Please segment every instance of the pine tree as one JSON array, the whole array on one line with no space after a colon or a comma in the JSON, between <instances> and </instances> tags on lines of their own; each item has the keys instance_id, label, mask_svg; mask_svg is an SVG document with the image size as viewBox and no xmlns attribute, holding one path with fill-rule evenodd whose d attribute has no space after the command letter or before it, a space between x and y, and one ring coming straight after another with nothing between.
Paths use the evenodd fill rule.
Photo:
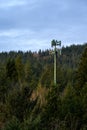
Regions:
<instances>
[{"instance_id":1,"label":"pine tree","mask_svg":"<svg viewBox=\"0 0 87 130\"><path fill-rule=\"evenodd\" d=\"M82 55L79 66L77 73L77 77L78 83L77 87L79 87L79 89L83 88L83 87L87 82L87 49L86 47Z\"/></svg>"},{"instance_id":2,"label":"pine tree","mask_svg":"<svg viewBox=\"0 0 87 130\"><path fill-rule=\"evenodd\" d=\"M7 78L8 76L11 80L16 81L17 81L18 77L18 74L16 69L15 60L14 59L10 59L7 61L6 68L6 72Z\"/></svg>"},{"instance_id":3,"label":"pine tree","mask_svg":"<svg viewBox=\"0 0 87 130\"><path fill-rule=\"evenodd\" d=\"M18 73L18 80L20 85L22 86L23 80L24 72L23 68L24 70L23 66L22 59L20 56L17 56L15 60L15 64L17 73Z\"/></svg>"}]
</instances>

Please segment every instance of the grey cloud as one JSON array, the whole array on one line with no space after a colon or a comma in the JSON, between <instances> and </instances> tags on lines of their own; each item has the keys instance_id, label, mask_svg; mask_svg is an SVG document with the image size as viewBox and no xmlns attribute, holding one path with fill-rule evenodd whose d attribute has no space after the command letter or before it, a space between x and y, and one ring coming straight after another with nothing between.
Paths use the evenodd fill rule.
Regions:
<instances>
[{"instance_id":1,"label":"grey cloud","mask_svg":"<svg viewBox=\"0 0 87 130\"><path fill-rule=\"evenodd\" d=\"M55 38L56 39L64 41L67 43L76 42L82 42L87 40L86 36L87 32L86 34L87 27L86 29L87 17L87 12L86 3L87 3L85 0L81 1L77 0L70 0L72 1L66 0L61 0L63 1L56 0L52 1L48 0L20 0L20 2L17 0L0 0L0 50L20 49L25 50L28 48L32 49L33 50L40 48L45 48L50 46L50 43L51 39ZM8 3L7 6L6 8L6 3ZM34 42L36 46L33 45ZM79 1L79 5L78 3ZM9 48L8 46L9 44Z\"/></svg>"}]
</instances>

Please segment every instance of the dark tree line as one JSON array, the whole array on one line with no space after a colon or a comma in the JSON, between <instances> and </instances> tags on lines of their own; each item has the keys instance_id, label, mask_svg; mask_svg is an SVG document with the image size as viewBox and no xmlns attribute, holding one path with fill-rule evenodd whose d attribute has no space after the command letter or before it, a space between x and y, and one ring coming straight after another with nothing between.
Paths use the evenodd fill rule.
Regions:
<instances>
[{"instance_id":1,"label":"dark tree line","mask_svg":"<svg viewBox=\"0 0 87 130\"><path fill-rule=\"evenodd\" d=\"M63 47L62 50L62 54L61 56L57 56L57 86L53 86L53 56L49 54L49 50L43 51L39 50L39 52L21 52L23 51L15 52L8 52L10 53L4 52L0 53L0 129L3 130L86 130L87 128L87 44L83 44L85 45L73 45L69 47Z\"/></svg>"}]
</instances>

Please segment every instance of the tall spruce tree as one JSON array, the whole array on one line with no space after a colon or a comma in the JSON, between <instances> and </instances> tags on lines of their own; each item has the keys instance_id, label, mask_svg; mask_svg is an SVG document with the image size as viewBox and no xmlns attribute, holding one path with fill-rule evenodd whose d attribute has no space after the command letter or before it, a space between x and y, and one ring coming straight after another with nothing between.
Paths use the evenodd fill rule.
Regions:
<instances>
[{"instance_id":1,"label":"tall spruce tree","mask_svg":"<svg viewBox=\"0 0 87 130\"><path fill-rule=\"evenodd\" d=\"M87 47L86 47L82 55L79 66L77 73L77 75L78 85L77 85L79 88L80 89L84 88L83 87L87 82Z\"/></svg>"}]
</instances>

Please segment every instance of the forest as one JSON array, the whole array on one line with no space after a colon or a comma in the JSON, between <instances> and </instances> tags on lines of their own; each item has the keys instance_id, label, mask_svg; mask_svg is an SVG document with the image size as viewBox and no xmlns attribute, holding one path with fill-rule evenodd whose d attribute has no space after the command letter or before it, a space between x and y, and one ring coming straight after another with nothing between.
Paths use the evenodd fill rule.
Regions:
<instances>
[{"instance_id":1,"label":"forest","mask_svg":"<svg viewBox=\"0 0 87 130\"><path fill-rule=\"evenodd\" d=\"M25 52L19 51L1 52L0 55L0 129L3 130L87 130L87 43L86 43L82 45L73 45L64 47L64 45L62 48L61 55L57 55L57 84L58 85L54 86L53 79L53 73L54 69L53 66L54 62L53 55L50 55L49 52L51 50L40 50L37 52L33 52L29 51Z\"/></svg>"}]
</instances>

